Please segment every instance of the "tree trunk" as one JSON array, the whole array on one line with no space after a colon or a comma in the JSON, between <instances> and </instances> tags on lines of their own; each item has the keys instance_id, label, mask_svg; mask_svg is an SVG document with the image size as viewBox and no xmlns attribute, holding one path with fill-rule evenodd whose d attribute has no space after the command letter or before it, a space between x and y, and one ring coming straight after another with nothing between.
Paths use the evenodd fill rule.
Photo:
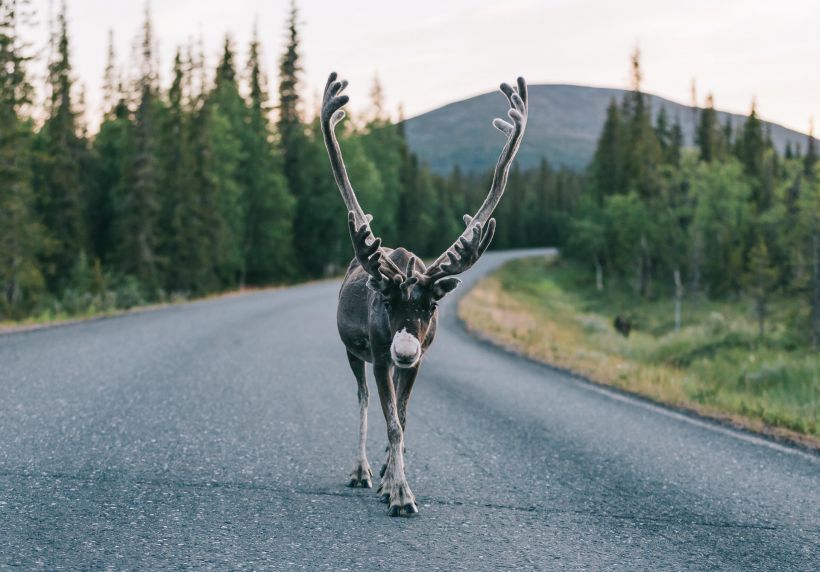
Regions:
<instances>
[{"instance_id":1,"label":"tree trunk","mask_svg":"<svg viewBox=\"0 0 820 572\"><path fill-rule=\"evenodd\" d=\"M810 325L811 329L812 349L817 352L820 347L820 234L817 228L817 223L815 220L815 228L812 237L812 267L811 290L811 298L810 302L811 312L811 321Z\"/></svg>"},{"instance_id":2,"label":"tree trunk","mask_svg":"<svg viewBox=\"0 0 820 572\"><path fill-rule=\"evenodd\" d=\"M680 271L676 268L674 271L675 291L675 295L674 328L675 332L679 332L681 328L681 312L683 292L683 287L680 275Z\"/></svg>"},{"instance_id":3,"label":"tree trunk","mask_svg":"<svg viewBox=\"0 0 820 572\"><path fill-rule=\"evenodd\" d=\"M603 267L597 254L594 259L595 264L596 276L596 287L599 292L603 291L604 287L603 276Z\"/></svg>"},{"instance_id":4,"label":"tree trunk","mask_svg":"<svg viewBox=\"0 0 820 572\"><path fill-rule=\"evenodd\" d=\"M640 241L640 255L639 274L640 294L645 297L650 297L652 293L652 262L648 242L645 235L642 233Z\"/></svg>"},{"instance_id":5,"label":"tree trunk","mask_svg":"<svg viewBox=\"0 0 820 572\"><path fill-rule=\"evenodd\" d=\"M701 248L702 250L702 240L699 234L696 234L692 240L692 244L690 248L690 266L691 278L690 287L691 291L697 293L700 289L700 272L702 257Z\"/></svg>"}]
</instances>

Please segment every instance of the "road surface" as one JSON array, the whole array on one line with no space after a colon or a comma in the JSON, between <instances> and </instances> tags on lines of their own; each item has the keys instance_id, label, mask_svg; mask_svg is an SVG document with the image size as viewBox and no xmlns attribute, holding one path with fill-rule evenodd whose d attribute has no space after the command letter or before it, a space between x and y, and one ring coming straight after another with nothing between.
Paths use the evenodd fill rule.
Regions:
<instances>
[{"instance_id":1,"label":"road surface","mask_svg":"<svg viewBox=\"0 0 820 572\"><path fill-rule=\"evenodd\" d=\"M422 512L415 518L389 518L373 490L345 488L354 459L357 428L356 385L334 326L338 282L322 282L288 289L247 294L51 329L0 336L0 568L97 569L454 570L600 569L607 570L817 570L820 562L820 461L814 456L624 397L490 347L467 336L455 318L455 295L443 305L439 334L423 365L407 418L408 477ZM369 458L374 469L381 465L386 439L375 386L371 377ZM503 261L530 252L489 253L465 278L466 286Z\"/></svg>"}]
</instances>

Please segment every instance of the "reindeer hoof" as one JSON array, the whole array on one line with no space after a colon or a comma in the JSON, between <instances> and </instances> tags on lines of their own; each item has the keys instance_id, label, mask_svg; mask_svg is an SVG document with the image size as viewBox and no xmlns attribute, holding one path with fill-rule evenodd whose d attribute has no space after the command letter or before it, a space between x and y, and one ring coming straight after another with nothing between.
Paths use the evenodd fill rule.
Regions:
<instances>
[{"instance_id":1,"label":"reindeer hoof","mask_svg":"<svg viewBox=\"0 0 820 572\"><path fill-rule=\"evenodd\" d=\"M348 486L352 488L358 487L367 488L372 488L372 471L366 461L357 465L351 473L349 479Z\"/></svg>"},{"instance_id":2,"label":"reindeer hoof","mask_svg":"<svg viewBox=\"0 0 820 572\"><path fill-rule=\"evenodd\" d=\"M348 484L349 487L354 488L358 487L365 488L372 488L372 483L369 477L365 477L360 480L355 478L351 478Z\"/></svg>"},{"instance_id":3,"label":"reindeer hoof","mask_svg":"<svg viewBox=\"0 0 820 572\"><path fill-rule=\"evenodd\" d=\"M380 471L380 478L383 478L385 473L387 469L387 465L388 464L384 463L381 468Z\"/></svg>"},{"instance_id":4,"label":"reindeer hoof","mask_svg":"<svg viewBox=\"0 0 820 572\"><path fill-rule=\"evenodd\" d=\"M388 516L410 515L417 514L419 511L415 501L415 498L409 487L405 481L400 483L392 483L388 482L384 488L385 494L382 495L382 502L389 502Z\"/></svg>"},{"instance_id":5,"label":"reindeer hoof","mask_svg":"<svg viewBox=\"0 0 820 572\"><path fill-rule=\"evenodd\" d=\"M411 515L418 514L419 510L414 502L410 502L403 505L394 504L389 507L388 512L388 516L394 517L404 515L410 516Z\"/></svg>"}]
</instances>

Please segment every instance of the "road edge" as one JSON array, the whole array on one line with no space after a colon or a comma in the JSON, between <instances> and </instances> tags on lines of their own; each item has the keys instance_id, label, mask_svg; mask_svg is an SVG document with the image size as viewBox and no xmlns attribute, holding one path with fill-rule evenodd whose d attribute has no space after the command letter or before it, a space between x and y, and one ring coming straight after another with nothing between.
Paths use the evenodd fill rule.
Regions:
<instances>
[{"instance_id":1,"label":"road edge","mask_svg":"<svg viewBox=\"0 0 820 572\"><path fill-rule=\"evenodd\" d=\"M462 301L476 288L482 278L492 275L501 267L492 269L477 280L460 294L454 305L454 318L460 330L469 337L484 345L560 374L590 389L614 399L630 401L643 407L665 412L670 415L685 418L699 425L709 427L724 433L729 433L743 440L776 448L808 457L816 461L820 461L820 442L809 438L794 437L780 433L777 428L760 431L736 423L732 419L709 415L694 409L674 405L653 399L647 396L600 382L567 368L561 367L531 356L519 349L504 343L484 331L471 327L462 317L460 311Z\"/></svg>"}]
</instances>

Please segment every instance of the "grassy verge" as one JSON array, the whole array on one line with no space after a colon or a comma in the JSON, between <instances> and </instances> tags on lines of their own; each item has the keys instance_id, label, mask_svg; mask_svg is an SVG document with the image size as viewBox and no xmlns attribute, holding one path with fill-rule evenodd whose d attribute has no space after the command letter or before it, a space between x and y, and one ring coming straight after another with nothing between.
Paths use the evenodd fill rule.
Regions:
<instances>
[{"instance_id":1,"label":"grassy verge","mask_svg":"<svg viewBox=\"0 0 820 572\"><path fill-rule=\"evenodd\" d=\"M785 301L773 305L771 332L761 340L749 304L744 301L717 302L702 300L684 300L682 329L675 333L671 298L635 303L627 288L615 286L597 293L587 272L567 262L541 259L515 260L480 282L459 304L459 314L469 329L497 343L535 359L575 372L593 380L658 401L820 450L820 356L794 340L787 318L791 306ZM638 326L627 339L620 335L611 327L615 315L627 312Z\"/></svg>"}]
</instances>

